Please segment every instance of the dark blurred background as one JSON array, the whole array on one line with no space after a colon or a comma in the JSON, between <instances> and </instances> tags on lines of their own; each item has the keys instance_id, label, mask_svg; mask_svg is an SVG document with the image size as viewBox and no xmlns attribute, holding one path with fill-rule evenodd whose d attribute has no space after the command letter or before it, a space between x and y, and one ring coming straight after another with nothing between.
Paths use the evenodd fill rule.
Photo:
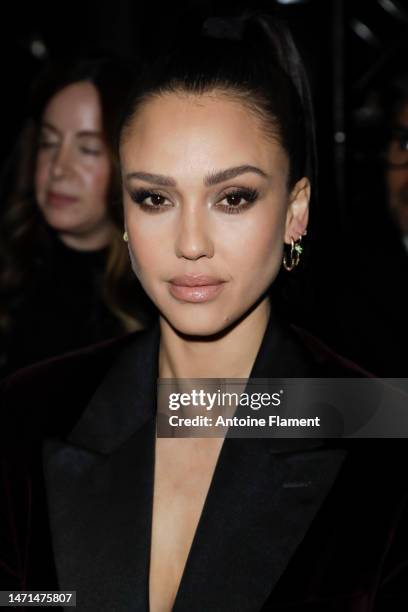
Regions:
<instances>
[{"instance_id":1,"label":"dark blurred background","mask_svg":"<svg viewBox=\"0 0 408 612\"><path fill-rule=\"evenodd\" d=\"M259 8L283 18L289 24L304 55L311 78L317 118L319 169L318 200L312 213L308 270L299 273L298 293L292 304L294 321L310 329L340 352L382 376L404 376L408 370L406 352L406 260L398 250L393 253L392 232L382 239L384 206L382 168L376 153L377 135L370 108L371 95L397 66L404 70L407 63L408 3L395 0L274 0L252 3L194 1L163 4L130 0L84 0L80 2L18 2L3 5L0 29L3 116L0 154L2 161L8 157L26 116L31 81L47 58L87 55L91 52L106 51L125 56L139 55L151 56L180 34L182 29L208 15L232 14L242 7Z\"/></svg>"}]
</instances>

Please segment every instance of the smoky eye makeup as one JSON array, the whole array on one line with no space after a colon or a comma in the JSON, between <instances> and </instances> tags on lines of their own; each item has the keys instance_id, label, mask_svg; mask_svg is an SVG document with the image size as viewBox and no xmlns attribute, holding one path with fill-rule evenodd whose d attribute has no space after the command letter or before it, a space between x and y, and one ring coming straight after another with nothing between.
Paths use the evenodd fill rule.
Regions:
<instances>
[{"instance_id":1,"label":"smoky eye makeup","mask_svg":"<svg viewBox=\"0 0 408 612\"><path fill-rule=\"evenodd\" d=\"M258 189L250 187L234 187L226 190L216 197L213 206L217 210L226 214L237 214L243 212L253 206L260 196ZM129 188L128 191L131 200L143 210L152 213L157 213L172 207L168 197L159 190L153 190L144 188L134 189Z\"/></svg>"},{"instance_id":2,"label":"smoky eye makeup","mask_svg":"<svg viewBox=\"0 0 408 612\"><path fill-rule=\"evenodd\" d=\"M238 214L252 207L258 199L260 194L256 188L242 187L236 187L224 192L218 200L215 206L219 209L228 214Z\"/></svg>"},{"instance_id":3,"label":"smoky eye makeup","mask_svg":"<svg viewBox=\"0 0 408 612\"><path fill-rule=\"evenodd\" d=\"M129 188L128 191L131 200L143 210L149 213L153 213L154 214L160 212L166 208L170 208L171 204L165 203L169 201L168 197L158 190L153 190L144 188L134 189Z\"/></svg>"}]
</instances>

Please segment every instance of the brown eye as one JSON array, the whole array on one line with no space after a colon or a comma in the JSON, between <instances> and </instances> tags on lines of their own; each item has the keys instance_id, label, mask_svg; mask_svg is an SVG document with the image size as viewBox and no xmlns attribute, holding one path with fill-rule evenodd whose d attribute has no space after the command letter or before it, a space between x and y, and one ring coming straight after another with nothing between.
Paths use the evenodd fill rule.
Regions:
<instances>
[{"instance_id":1,"label":"brown eye","mask_svg":"<svg viewBox=\"0 0 408 612\"><path fill-rule=\"evenodd\" d=\"M226 194L222 197L221 202L226 202L225 204L221 203L216 206L220 209L224 212L231 214L242 212L250 207L256 201L259 196L257 189L237 189L232 192Z\"/></svg>"},{"instance_id":2,"label":"brown eye","mask_svg":"<svg viewBox=\"0 0 408 612\"><path fill-rule=\"evenodd\" d=\"M164 196L163 196L159 194L152 193L150 196L151 202L153 205L158 206L162 205L163 204L165 200Z\"/></svg>"},{"instance_id":3,"label":"brown eye","mask_svg":"<svg viewBox=\"0 0 408 612\"><path fill-rule=\"evenodd\" d=\"M225 198L229 205L234 206L238 206L243 198L242 194L229 194L231 195L227 195L226 198Z\"/></svg>"},{"instance_id":4,"label":"brown eye","mask_svg":"<svg viewBox=\"0 0 408 612\"><path fill-rule=\"evenodd\" d=\"M131 199L143 209L149 212L159 212L166 209L170 208L172 206L167 197L157 192L153 192L149 190L144 189L140 189L130 193Z\"/></svg>"}]
</instances>

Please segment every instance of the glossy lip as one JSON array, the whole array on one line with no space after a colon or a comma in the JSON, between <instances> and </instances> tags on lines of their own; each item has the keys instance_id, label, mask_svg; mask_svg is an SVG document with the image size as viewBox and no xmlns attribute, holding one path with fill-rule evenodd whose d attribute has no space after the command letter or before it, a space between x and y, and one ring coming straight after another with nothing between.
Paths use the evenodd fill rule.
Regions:
<instances>
[{"instance_id":1,"label":"glossy lip","mask_svg":"<svg viewBox=\"0 0 408 612\"><path fill-rule=\"evenodd\" d=\"M222 290L226 281L218 278L202 275L185 275L181 276L175 277L169 281L169 289L171 294L180 301L194 303L201 303L209 301L215 298Z\"/></svg>"},{"instance_id":2,"label":"glossy lip","mask_svg":"<svg viewBox=\"0 0 408 612\"><path fill-rule=\"evenodd\" d=\"M210 276L202 275L195 275L189 274L175 277L170 280L170 283L177 286L194 287L210 285L217 285L226 282L222 279Z\"/></svg>"},{"instance_id":3,"label":"glossy lip","mask_svg":"<svg viewBox=\"0 0 408 612\"><path fill-rule=\"evenodd\" d=\"M59 206L66 206L74 203L78 201L77 197L61 193L49 191L47 194L47 202L52 205Z\"/></svg>"}]
</instances>

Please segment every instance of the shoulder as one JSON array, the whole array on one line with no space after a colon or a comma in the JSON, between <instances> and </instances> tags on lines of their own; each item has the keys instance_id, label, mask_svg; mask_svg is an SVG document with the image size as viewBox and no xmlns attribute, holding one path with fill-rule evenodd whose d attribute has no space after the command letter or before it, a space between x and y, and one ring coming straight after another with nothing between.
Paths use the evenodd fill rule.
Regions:
<instances>
[{"instance_id":1,"label":"shoulder","mask_svg":"<svg viewBox=\"0 0 408 612\"><path fill-rule=\"evenodd\" d=\"M376 377L372 373L366 370L351 360L337 353L329 346L306 329L292 324L290 328L293 338L311 365L312 371L316 377L356 377L371 378Z\"/></svg>"},{"instance_id":2,"label":"shoulder","mask_svg":"<svg viewBox=\"0 0 408 612\"><path fill-rule=\"evenodd\" d=\"M3 431L12 438L32 439L45 434L55 435L66 432L72 427L102 381L121 353L130 345L139 343L145 331L138 331L70 353L38 363L20 370L3 380L0 385L0 415Z\"/></svg>"}]
</instances>

